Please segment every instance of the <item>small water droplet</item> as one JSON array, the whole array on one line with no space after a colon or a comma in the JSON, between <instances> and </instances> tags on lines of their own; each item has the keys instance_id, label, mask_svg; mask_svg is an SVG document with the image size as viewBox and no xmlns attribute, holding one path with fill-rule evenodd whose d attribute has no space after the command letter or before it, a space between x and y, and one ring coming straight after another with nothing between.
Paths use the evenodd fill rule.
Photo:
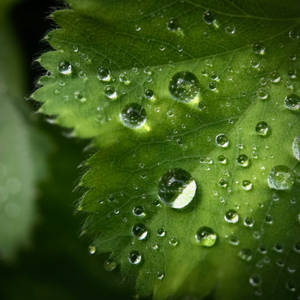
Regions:
<instances>
[{"instance_id":1,"label":"small water droplet","mask_svg":"<svg viewBox=\"0 0 300 300\"><path fill-rule=\"evenodd\" d=\"M58 71L63 75L71 75L72 73L72 65L67 61L63 61L59 63L58 67Z\"/></svg>"},{"instance_id":2,"label":"small water droplet","mask_svg":"<svg viewBox=\"0 0 300 300\"><path fill-rule=\"evenodd\" d=\"M194 198L196 192L197 186L195 181L189 173L182 169L177 168L173 169L170 169L160 178L158 186L158 194L160 201L164 204L173 208L180 209L186 207Z\"/></svg>"},{"instance_id":3,"label":"small water droplet","mask_svg":"<svg viewBox=\"0 0 300 300\"><path fill-rule=\"evenodd\" d=\"M260 285L262 281L260 276L257 274L253 274L251 277L250 275L249 282L253 287L259 286Z\"/></svg>"},{"instance_id":4,"label":"small water droplet","mask_svg":"<svg viewBox=\"0 0 300 300\"><path fill-rule=\"evenodd\" d=\"M142 256L139 251L135 250L134 250L130 252L128 256L128 260L130 264L136 265L140 264L142 260Z\"/></svg>"},{"instance_id":5,"label":"small water droplet","mask_svg":"<svg viewBox=\"0 0 300 300\"><path fill-rule=\"evenodd\" d=\"M186 103L193 101L199 101L200 87L200 86L199 82L197 78L193 73L189 72L179 72L174 75L171 80L169 84L169 91L174 100L181 102Z\"/></svg>"},{"instance_id":6,"label":"small water droplet","mask_svg":"<svg viewBox=\"0 0 300 300\"><path fill-rule=\"evenodd\" d=\"M229 25L225 27L225 31L227 34L234 35L236 31L236 29L234 25Z\"/></svg>"},{"instance_id":7,"label":"small water droplet","mask_svg":"<svg viewBox=\"0 0 300 300\"><path fill-rule=\"evenodd\" d=\"M157 275L157 279L159 280L163 280L165 276L166 275L162 272L158 272Z\"/></svg>"},{"instance_id":8,"label":"small water droplet","mask_svg":"<svg viewBox=\"0 0 300 300\"><path fill-rule=\"evenodd\" d=\"M218 183L219 186L223 188L226 188L228 185L228 181L226 179L222 178L221 178Z\"/></svg>"},{"instance_id":9,"label":"small water droplet","mask_svg":"<svg viewBox=\"0 0 300 300\"><path fill-rule=\"evenodd\" d=\"M227 148L229 145L229 141L226 135L224 134L218 134L216 137L215 141L218 146L223 148Z\"/></svg>"},{"instance_id":10,"label":"small water droplet","mask_svg":"<svg viewBox=\"0 0 300 300\"><path fill-rule=\"evenodd\" d=\"M246 248L242 249L238 252L240 253L238 254L241 259L248 262L252 260L252 255L253 255L251 250Z\"/></svg>"},{"instance_id":11,"label":"small water droplet","mask_svg":"<svg viewBox=\"0 0 300 300\"><path fill-rule=\"evenodd\" d=\"M164 237L166 234L165 230L163 229L165 228L159 228L157 231L157 235L161 237Z\"/></svg>"},{"instance_id":12,"label":"small water droplet","mask_svg":"<svg viewBox=\"0 0 300 300\"><path fill-rule=\"evenodd\" d=\"M268 184L271 189L280 190L286 190L291 189L294 184L295 180L295 177L293 173L290 168L286 166L281 165L273 167L268 177Z\"/></svg>"},{"instance_id":13,"label":"small water droplet","mask_svg":"<svg viewBox=\"0 0 300 300\"><path fill-rule=\"evenodd\" d=\"M251 227L249 228L253 227L255 222L253 218L251 217L246 217L244 220L244 225L247 227Z\"/></svg>"},{"instance_id":14,"label":"small water droplet","mask_svg":"<svg viewBox=\"0 0 300 300\"><path fill-rule=\"evenodd\" d=\"M217 159L220 164L225 164L223 165L227 164L227 158L223 155L219 155Z\"/></svg>"},{"instance_id":15,"label":"small water droplet","mask_svg":"<svg viewBox=\"0 0 300 300\"><path fill-rule=\"evenodd\" d=\"M111 272L115 270L117 266L117 263L112 259L111 258L107 259L104 263L104 269L109 272Z\"/></svg>"},{"instance_id":16,"label":"small water droplet","mask_svg":"<svg viewBox=\"0 0 300 300\"><path fill-rule=\"evenodd\" d=\"M144 108L139 104L135 103L130 103L124 107L120 114L120 118L124 126L125 126L129 128L138 128L142 126L143 126L146 121L146 112Z\"/></svg>"},{"instance_id":17,"label":"small water droplet","mask_svg":"<svg viewBox=\"0 0 300 300\"><path fill-rule=\"evenodd\" d=\"M228 210L225 214L224 218L226 222L234 224L238 222L239 218L239 216L237 212L235 210L231 209L232 210Z\"/></svg>"},{"instance_id":18,"label":"small water droplet","mask_svg":"<svg viewBox=\"0 0 300 300\"><path fill-rule=\"evenodd\" d=\"M265 53L265 46L263 44L259 43L255 43L253 46L253 50L255 54L262 55L266 54Z\"/></svg>"},{"instance_id":19,"label":"small water droplet","mask_svg":"<svg viewBox=\"0 0 300 300\"><path fill-rule=\"evenodd\" d=\"M252 181L247 180L243 180L242 183L242 188L247 191L250 191L252 189L253 185L251 182Z\"/></svg>"},{"instance_id":20,"label":"small water droplet","mask_svg":"<svg viewBox=\"0 0 300 300\"><path fill-rule=\"evenodd\" d=\"M112 100L116 100L118 97L117 91L116 91L115 87L111 86L105 86L104 91L105 94L107 98L111 99Z\"/></svg>"},{"instance_id":21,"label":"small water droplet","mask_svg":"<svg viewBox=\"0 0 300 300\"><path fill-rule=\"evenodd\" d=\"M177 239L177 238L174 237L169 240L169 245L173 246L171 247L176 247L179 243Z\"/></svg>"},{"instance_id":22,"label":"small water droplet","mask_svg":"<svg viewBox=\"0 0 300 300\"><path fill-rule=\"evenodd\" d=\"M270 129L267 123L263 121L259 122L258 122L255 129L257 134L264 137L268 136L270 133Z\"/></svg>"},{"instance_id":23,"label":"small water droplet","mask_svg":"<svg viewBox=\"0 0 300 300\"><path fill-rule=\"evenodd\" d=\"M214 23L215 21L216 23L216 19L215 16L210 12L212 11L206 10L203 14L203 19L205 23L210 25Z\"/></svg>"},{"instance_id":24,"label":"small water droplet","mask_svg":"<svg viewBox=\"0 0 300 300\"><path fill-rule=\"evenodd\" d=\"M175 32L181 29L180 28L180 27L177 20L178 19L172 18L168 21L167 26L168 30Z\"/></svg>"},{"instance_id":25,"label":"small water droplet","mask_svg":"<svg viewBox=\"0 0 300 300\"><path fill-rule=\"evenodd\" d=\"M145 225L143 224L137 224L133 226L132 231L133 236L137 238L139 240L144 240L146 239L148 235L148 231Z\"/></svg>"},{"instance_id":26,"label":"small water droplet","mask_svg":"<svg viewBox=\"0 0 300 300\"><path fill-rule=\"evenodd\" d=\"M204 227L200 227L196 233L195 236L196 241L202 246L205 247L210 247L214 246L217 240L217 235L214 231L214 230L209 227L203 226Z\"/></svg>"},{"instance_id":27,"label":"small water droplet","mask_svg":"<svg viewBox=\"0 0 300 300\"><path fill-rule=\"evenodd\" d=\"M146 89L144 92L144 97L149 100L155 100L155 96L153 90L150 89Z\"/></svg>"},{"instance_id":28,"label":"small water droplet","mask_svg":"<svg viewBox=\"0 0 300 300\"><path fill-rule=\"evenodd\" d=\"M125 85L129 85L131 82L129 78L127 73L125 72L121 73L120 73L119 77L119 81Z\"/></svg>"},{"instance_id":29,"label":"small water droplet","mask_svg":"<svg viewBox=\"0 0 300 300\"><path fill-rule=\"evenodd\" d=\"M104 67L99 67L98 70L97 76L100 81L103 82L110 82L112 78L111 75L111 73L109 69Z\"/></svg>"},{"instance_id":30,"label":"small water droplet","mask_svg":"<svg viewBox=\"0 0 300 300\"><path fill-rule=\"evenodd\" d=\"M248 167L250 163L250 161L247 155L243 154L242 154L238 156L237 160L237 164L242 167Z\"/></svg>"},{"instance_id":31,"label":"small water droplet","mask_svg":"<svg viewBox=\"0 0 300 300\"><path fill-rule=\"evenodd\" d=\"M284 105L285 103L286 108L292 111L299 111L300 109L300 97L298 95L294 94L289 94L291 95L286 96L284 100Z\"/></svg>"},{"instance_id":32,"label":"small water droplet","mask_svg":"<svg viewBox=\"0 0 300 300\"><path fill-rule=\"evenodd\" d=\"M138 207L134 207L132 211L133 215L139 217L144 217L146 215L143 207L141 206L136 206Z\"/></svg>"},{"instance_id":33,"label":"small water droplet","mask_svg":"<svg viewBox=\"0 0 300 300\"><path fill-rule=\"evenodd\" d=\"M91 255L95 254L96 252L96 247L92 245L90 246L89 246L88 250Z\"/></svg>"}]
</instances>

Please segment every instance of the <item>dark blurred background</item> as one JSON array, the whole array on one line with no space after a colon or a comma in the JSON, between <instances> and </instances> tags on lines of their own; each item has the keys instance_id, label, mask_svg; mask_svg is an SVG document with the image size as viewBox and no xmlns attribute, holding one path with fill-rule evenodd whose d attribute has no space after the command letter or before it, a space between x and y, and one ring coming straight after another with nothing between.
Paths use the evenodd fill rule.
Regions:
<instances>
[{"instance_id":1,"label":"dark blurred background","mask_svg":"<svg viewBox=\"0 0 300 300\"><path fill-rule=\"evenodd\" d=\"M105 271L103 265L109 255L89 255L88 248L90 241L79 237L83 217L75 214L74 209L76 201L80 197L80 192L72 192L83 171L78 169L78 165L90 155L82 150L88 143L64 137L62 129L49 124L45 121L45 117L34 115L35 123L50 142L51 151L48 157L48 174L46 179L39 184L36 202L38 209L38 220L32 232L29 244L20 249L15 259L8 263L0 260L0 300L29 299L33 300L46 299L66 300L71 299L132 299L134 294L133 290L121 280L118 270L111 272ZM42 68L37 64L32 62L42 53L50 49L46 42L41 42L44 35L56 25L47 17L55 8L64 7L63 2L51 0L20 0L13 10L10 17L19 43L20 52L23 57L27 91L24 95L24 102L35 89L35 82L43 72ZM26 101L32 112L37 109L37 104L30 101Z\"/></svg>"}]
</instances>

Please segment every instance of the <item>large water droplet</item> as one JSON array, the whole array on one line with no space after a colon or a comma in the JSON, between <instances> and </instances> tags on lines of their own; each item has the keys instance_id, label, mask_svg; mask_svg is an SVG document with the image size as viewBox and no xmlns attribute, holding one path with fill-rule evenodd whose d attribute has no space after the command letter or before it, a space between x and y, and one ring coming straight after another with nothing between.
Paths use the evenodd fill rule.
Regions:
<instances>
[{"instance_id":1,"label":"large water droplet","mask_svg":"<svg viewBox=\"0 0 300 300\"><path fill-rule=\"evenodd\" d=\"M148 235L148 231L145 225L143 224L137 224L133 226L132 231L133 236L135 236L138 240L142 240L146 239Z\"/></svg>"},{"instance_id":2,"label":"large water droplet","mask_svg":"<svg viewBox=\"0 0 300 300\"><path fill-rule=\"evenodd\" d=\"M231 209L226 212L224 217L225 221L229 223L233 223L233 224L238 222L239 218L239 217L238 213L234 210Z\"/></svg>"},{"instance_id":3,"label":"large water droplet","mask_svg":"<svg viewBox=\"0 0 300 300\"><path fill-rule=\"evenodd\" d=\"M189 72L179 72L174 75L171 80L169 84L169 91L171 95L175 100L180 102L187 103L193 101L199 101L200 87L200 86L199 82L197 78L193 73Z\"/></svg>"},{"instance_id":4,"label":"large water droplet","mask_svg":"<svg viewBox=\"0 0 300 300\"><path fill-rule=\"evenodd\" d=\"M195 235L195 238L196 240L201 246L206 247L210 247L214 246L217 240L217 235L214 231L214 230L209 227L203 226L205 227L200 227Z\"/></svg>"},{"instance_id":5,"label":"large water droplet","mask_svg":"<svg viewBox=\"0 0 300 300\"><path fill-rule=\"evenodd\" d=\"M129 128L137 128L143 126L146 121L146 112L144 108L139 104L135 103L131 103L131 104L126 105L123 109L120 114L120 118L124 126L128 127Z\"/></svg>"},{"instance_id":6,"label":"large water droplet","mask_svg":"<svg viewBox=\"0 0 300 300\"><path fill-rule=\"evenodd\" d=\"M269 135L270 133L270 129L267 123L263 121L259 122L258 122L255 129L258 135L262 136L264 137Z\"/></svg>"},{"instance_id":7,"label":"large water droplet","mask_svg":"<svg viewBox=\"0 0 300 300\"><path fill-rule=\"evenodd\" d=\"M294 157L299 161L300 161L300 136L296 136L298 137L295 137L292 145L292 149Z\"/></svg>"},{"instance_id":8,"label":"large water droplet","mask_svg":"<svg viewBox=\"0 0 300 300\"><path fill-rule=\"evenodd\" d=\"M286 190L291 189L291 188L294 184L295 181L295 177L293 173L290 168L286 167L288 166L278 165L280 166L275 166L271 171L268 177L268 184L271 189L280 190Z\"/></svg>"},{"instance_id":9,"label":"large water droplet","mask_svg":"<svg viewBox=\"0 0 300 300\"><path fill-rule=\"evenodd\" d=\"M140 263L142 260L142 256L139 251L135 250L134 250L129 253L128 258L129 263L136 265Z\"/></svg>"},{"instance_id":10,"label":"large water droplet","mask_svg":"<svg viewBox=\"0 0 300 300\"><path fill-rule=\"evenodd\" d=\"M294 94L289 94L291 95L286 96L284 100L284 101L286 108L292 111L299 111L300 109L300 97L298 95Z\"/></svg>"},{"instance_id":11,"label":"large water droplet","mask_svg":"<svg viewBox=\"0 0 300 300\"><path fill-rule=\"evenodd\" d=\"M196 191L197 186L195 181L189 173L182 169L177 168L168 170L160 179L158 186L158 196L162 203L173 208L180 209L186 207L194 198Z\"/></svg>"},{"instance_id":12,"label":"large water droplet","mask_svg":"<svg viewBox=\"0 0 300 300\"><path fill-rule=\"evenodd\" d=\"M71 75L72 73L72 65L67 61L63 61L59 63L58 67L58 71L63 75Z\"/></svg>"},{"instance_id":13,"label":"large water droplet","mask_svg":"<svg viewBox=\"0 0 300 300\"><path fill-rule=\"evenodd\" d=\"M218 146L221 147L225 148L229 146L229 141L226 135L224 134L218 134L216 137L215 141Z\"/></svg>"}]
</instances>

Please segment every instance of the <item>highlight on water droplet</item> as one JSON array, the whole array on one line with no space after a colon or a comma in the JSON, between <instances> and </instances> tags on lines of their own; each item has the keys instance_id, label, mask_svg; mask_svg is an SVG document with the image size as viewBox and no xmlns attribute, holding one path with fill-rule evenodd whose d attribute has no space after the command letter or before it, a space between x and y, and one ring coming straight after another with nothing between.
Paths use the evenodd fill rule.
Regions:
<instances>
[{"instance_id":1,"label":"highlight on water droplet","mask_svg":"<svg viewBox=\"0 0 300 300\"><path fill-rule=\"evenodd\" d=\"M217 145L218 146L223 148L227 148L229 145L229 141L226 135L224 134L218 134L216 137L215 141Z\"/></svg>"},{"instance_id":2,"label":"highlight on water droplet","mask_svg":"<svg viewBox=\"0 0 300 300\"><path fill-rule=\"evenodd\" d=\"M138 128L144 125L146 121L146 112L145 110L140 104L136 103L130 103L123 108L120 114L120 119L124 126L125 126L129 128Z\"/></svg>"},{"instance_id":3,"label":"highlight on water droplet","mask_svg":"<svg viewBox=\"0 0 300 300\"><path fill-rule=\"evenodd\" d=\"M139 240L144 240L146 239L148 235L148 231L145 225L140 223L135 225L132 228L132 235L135 237Z\"/></svg>"},{"instance_id":4,"label":"highlight on water droplet","mask_svg":"<svg viewBox=\"0 0 300 300\"><path fill-rule=\"evenodd\" d=\"M139 251L135 250L131 251L128 255L128 260L130 264L136 265L140 264L142 260L142 256Z\"/></svg>"},{"instance_id":5,"label":"highlight on water droplet","mask_svg":"<svg viewBox=\"0 0 300 300\"><path fill-rule=\"evenodd\" d=\"M176 73L172 78L169 84L169 91L173 99L180 102L184 103L193 102L199 102L200 90L200 84L197 78L193 73L184 71L182 72Z\"/></svg>"},{"instance_id":6,"label":"highlight on water droplet","mask_svg":"<svg viewBox=\"0 0 300 300\"><path fill-rule=\"evenodd\" d=\"M295 182L295 176L290 168L286 166L282 165L278 165L278 166L273 167L268 177L268 184L271 189L280 190L287 190L291 189Z\"/></svg>"},{"instance_id":7,"label":"highlight on water droplet","mask_svg":"<svg viewBox=\"0 0 300 300\"><path fill-rule=\"evenodd\" d=\"M158 186L158 194L160 201L164 204L173 208L180 209L185 208L194 199L196 192L197 186L195 181L190 174L186 171L182 169L178 168L173 168L175 169L170 169L160 178Z\"/></svg>"},{"instance_id":8,"label":"highlight on water droplet","mask_svg":"<svg viewBox=\"0 0 300 300\"><path fill-rule=\"evenodd\" d=\"M88 249L89 253L92 255L96 253L96 247L94 245L90 245Z\"/></svg>"},{"instance_id":9,"label":"highlight on water droplet","mask_svg":"<svg viewBox=\"0 0 300 300\"><path fill-rule=\"evenodd\" d=\"M59 63L58 67L58 71L63 75L71 75L72 73L72 65L67 61L63 61Z\"/></svg>"},{"instance_id":10,"label":"highlight on water droplet","mask_svg":"<svg viewBox=\"0 0 300 300\"><path fill-rule=\"evenodd\" d=\"M294 94L289 94L291 95L286 96L284 100L285 107L289 110L294 111L299 111L300 109L300 97L298 95Z\"/></svg>"},{"instance_id":11,"label":"highlight on water droplet","mask_svg":"<svg viewBox=\"0 0 300 300\"><path fill-rule=\"evenodd\" d=\"M214 231L214 230L209 227L205 226L199 228L195 235L195 238L198 244L199 243L201 246L206 247L210 247L214 246L217 240L217 235Z\"/></svg>"},{"instance_id":12,"label":"highlight on water droplet","mask_svg":"<svg viewBox=\"0 0 300 300\"><path fill-rule=\"evenodd\" d=\"M239 219L239 215L238 214L235 210L231 209L232 210L229 210L225 213L224 218L226 222L235 224L236 223L237 223Z\"/></svg>"},{"instance_id":13,"label":"highlight on water droplet","mask_svg":"<svg viewBox=\"0 0 300 300\"><path fill-rule=\"evenodd\" d=\"M266 122L262 121L260 122L258 122L255 128L257 134L261 136L265 137L269 135L270 135L270 128Z\"/></svg>"}]
</instances>

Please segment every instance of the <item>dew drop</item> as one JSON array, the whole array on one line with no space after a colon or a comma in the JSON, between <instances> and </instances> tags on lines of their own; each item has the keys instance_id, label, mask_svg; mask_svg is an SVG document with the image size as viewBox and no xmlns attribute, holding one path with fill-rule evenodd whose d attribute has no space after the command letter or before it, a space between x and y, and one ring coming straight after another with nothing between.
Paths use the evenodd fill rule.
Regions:
<instances>
[{"instance_id":1,"label":"dew drop","mask_svg":"<svg viewBox=\"0 0 300 300\"><path fill-rule=\"evenodd\" d=\"M268 136L270 133L270 129L267 123L263 121L259 122L258 122L255 128L257 134L264 137Z\"/></svg>"},{"instance_id":2,"label":"dew drop","mask_svg":"<svg viewBox=\"0 0 300 300\"><path fill-rule=\"evenodd\" d=\"M255 54L262 55L266 54L265 53L265 46L263 44L259 43L255 43L253 46L253 50Z\"/></svg>"},{"instance_id":3,"label":"dew drop","mask_svg":"<svg viewBox=\"0 0 300 300\"><path fill-rule=\"evenodd\" d=\"M110 70L104 67L99 67L98 70L97 75L98 79L102 82L110 82L111 80L112 79Z\"/></svg>"},{"instance_id":4,"label":"dew drop","mask_svg":"<svg viewBox=\"0 0 300 300\"><path fill-rule=\"evenodd\" d=\"M291 189L294 184L295 180L295 177L293 173L290 168L286 166L281 165L273 167L268 177L268 184L271 189L280 190L287 190Z\"/></svg>"},{"instance_id":5,"label":"dew drop","mask_svg":"<svg viewBox=\"0 0 300 300\"><path fill-rule=\"evenodd\" d=\"M218 183L219 186L223 188L226 188L228 185L228 181L226 179L222 178L221 178Z\"/></svg>"},{"instance_id":6,"label":"dew drop","mask_svg":"<svg viewBox=\"0 0 300 300\"><path fill-rule=\"evenodd\" d=\"M238 252L240 253L238 254L241 259L248 262L251 261L252 257L252 255L253 255L251 250L246 248L242 249Z\"/></svg>"},{"instance_id":7,"label":"dew drop","mask_svg":"<svg viewBox=\"0 0 300 300\"><path fill-rule=\"evenodd\" d=\"M158 272L157 275L157 279L159 280L163 280L165 276L166 275L162 272Z\"/></svg>"},{"instance_id":8,"label":"dew drop","mask_svg":"<svg viewBox=\"0 0 300 300\"><path fill-rule=\"evenodd\" d=\"M253 218L251 217L246 217L244 220L244 226L252 228L250 227L253 227L255 222Z\"/></svg>"},{"instance_id":9,"label":"dew drop","mask_svg":"<svg viewBox=\"0 0 300 300\"><path fill-rule=\"evenodd\" d=\"M205 247L210 247L214 246L217 240L217 234L209 227L203 226L205 227L200 227L196 233L195 236L196 241L202 246Z\"/></svg>"},{"instance_id":10,"label":"dew drop","mask_svg":"<svg viewBox=\"0 0 300 300\"><path fill-rule=\"evenodd\" d=\"M145 212L143 207L141 206L136 206L138 207L134 207L132 211L133 215L137 217L143 217L145 216Z\"/></svg>"},{"instance_id":11,"label":"dew drop","mask_svg":"<svg viewBox=\"0 0 300 300\"><path fill-rule=\"evenodd\" d=\"M252 181L247 180L243 180L242 183L242 188L246 191L250 191L252 189L253 185L251 182Z\"/></svg>"},{"instance_id":12,"label":"dew drop","mask_svg":"<svg viewBox=\"0 0 300 300\"><path fill-rule=\"evenodd\" d=\"M300 136L296 136L298 137L295 137L292 145L292 149L294 157L299 161L300 161Z\"/></svg>"},{"instance_id":13,"label":"dew drop","mask_svg":"<svg viewBox=\"0 0 300 300\"><path fill-rule=\"evenodd\" d=\"M214 24L212 23L216 22L216 20L213 14L208 10L206 10L203 14L203 19L205 23L211 25L209 24Z\"/></svg>"},{"instance_id":14,"label":"dew drop","mask_svg":"<svg viewBox=\"0 0 300 300\"><path fill-rule=\"evenodd\" d=\"M146 89L144 92L144 97L149 100L155 100L155 96L153 90L150 89Z\"/></svg>"},{"instance_id":15,"label":"dew drop","mask_svg":"<svg viewBox=\"0 0 300 300\"><path fill-rule=\"evenodd\" d=\"M170 246L174 247L178 246L178 242L179 243L177 238L174 237L169 240L169 245L172 245Z\"/></svg>"},{"instance_id":16,"label":"dew drop","mask_svg":"<svg viewBox=\"0 0 300 300\"><path fill-rule=\"evenodd\" d=\"M119 77L119 81L125 85L130 85L131 82L126 72L122 72L124 73L120 73Z\"/></svg>"},{"instance_id":17,"label":"dew drop","mask_svg":"<svg viewBox=\"0 0 300 300\"><path fill-rule=\"evenodd\" d=\"M176 73L172 78L169 84L169 91L174 100L181 102L186 103L193 101L199 101L200 87L200 86L199 82L197 78L193 73L189 72L183 72Z\"/></svg>"},{"instance_id":18,"label":"dew drop","mask_svg":"<svg viewBox=\"0 0 300 300\"><path fill-rule=\"evenodd\" d=\"M58 67L58 71L63 75L71 75L72 73L72 65L67 61L63 61L59 63Z\"/></svg>"},{"instance_id":19,"label":"dew drop","mask_svg":"<svg viewBox=\"0 0 300 300\"><path fill-rule=\"evenodd\" d=\"M159 237L163 237L167 234L166 233L164 229L165 228L160 228L157 230L157 234Z\"/></svg>"},{"instance_id":20,"label":"dew drop","mask_svg":"<svg viewBox=\"0 0 300 300\"><path fill-rule=\"evenodd\" d=\"M294 94L289 94L291 95L286 96L284 100L284 103L287 109L293 111L299 111L300 109L300 97L298 95Z\"/></svg>"},{"instance_id":21,"label":"dew drop","mask_svg":"<svg viewBox=\"0 0 300 300\"><path fill-rule=\"evenodd\" d=\"M264 90L266 89L261 88L257 90L257 96L262 100L267 100L269 96L268 92L266 91Z\"/></svg>"},{"instance_id":22,"label":"dew drop","mask_svg":"<svg viewBox=\"0 0 300 300\"><path fill-rule=\"evenodd\" d=\"M111 86L107 86L104 88L104 92L106 96L106 97L112 100L116 100L118 97L117 91L116 91L115 87Z\"/></svg>"},{"instance_id":23,"label":"dew drop","mask_svg":"<svg viewBox=\"0 0 300 300\"><path fill-rule=\"evenodd\" d=\"M172 18L168 21L167 26L168 30L175 32L178 30L180 30L180 27L177 20L174 18Z\"/></svg>"},{"instance_id":24,"label":"dew drop","mask_svg":"<svg viewBox=\"0 0 300 300\"><path fill-rule=\"evenodd\" d=\"M215 141L218 146L223 148L227 148L229 145L229 141L226 135L224 134L218 134L216 137Z\"/></svg>"},{"instance_id":25,"label":"dew drop","mask_svg":"<svg viewBox=\"0 0 300 300\"><path fill-rule=\"evenodd\" d=\"M133 251L131 251L128 256L128 260L130 264L137 265L142 262L142 256L139 251L135 250Z\"/></svg>"},{"instance_id":26,"label":"dew drop","mask_svg":"<svg viewBox=\"0 0 300 300\"><path fill-rule=\"evenodd\" d=\"M111 258L107 259L104 263L104 269L109 272L111 272L115 270L117 266L117 263L112 259Z\"/></svg>"},{"instance_id":27,"label":"dew drop","mask_svg":"<svg viewBox=\"0 0 300 300\"><path fill-rule=\"evenodd\" d=\"M232 210L228 210L225 214L224 218L226 222L234 224L238 222L239 218L239 217L238 213L234 210L230 209Z\"/></svg>"},{"instance_id":28,"label":"dew drop","mask_svg":"<svg viewBox=\"0 0 300 300\"><path fill-rule=\"evenodd\" d=\"M129 128L138 128L142 126L143 126L146 121L146 112L144 108L139 104L135 103L130 103L124 107L120 114L120 118L124 126L125 126Z\"/></svg>"},{"instance_id":29,"label":"dew drop","mask_svg":"<svg viewBox=\"0 0 300 300\"><path fill-rule=\"evenodd\" d=\"M237 160L237 164L242 167L248 167L250 163L250 161L247 155L243 154L242 154L238 156Z\"/></svg>"},{"instance_id":30,"label":"dew drop","mask_svg":"<svg viewBox=\"0 0 300 300\"><path fill-rule=\"evenodd\" d=\"M223 165L227 164L227 158L223 155L219 155L217 159L220 164L225 164Z\"/></svg>"},{"instance_id":31,"label":"dew drop","mask_svg":"<svg viewBox=\"0 0 300 300\"><path fill-rule=\"evenodd\" d=\"M146 239L148 235L148 231L145 225L143 224L137 224L133 226L132 231L133 236L137 238L139 240L144 240Z\"/></svg>"},{"instance_id":32,"label":"dew drop","mask_svg":"<svg viewBox=\"0 0 300 300\"><path fill-rule=\"evenodd\" d=\"M260 285L262 281L260 276L257 274L253 274L251 277L250 275L249 282L253 287L259 286Z\"/></svg>"},{"instance_id":33,"label":"dew drop","mask_svg":"<svg viewBox=\"0 0 300 300\"><path fill-rule=\"evenodd\" d=\"M188 172L182 169L176 168L174 169L170 169L160 178L158 186L158 194L160 201L164 204L173 208L180 209L185 207L194 199L197 187L196 182Z\"/></svg>"},{"instance_id":34,"label":"dew drop","mask_svg":"<svg viewBox=\"0 0 300 300\"><path fill-rule=\"evenodd\" d=\"M234 25L229 25L225 27L225 31L227 34L234 35L236 31L236 29Z\"/></svg>"},{"instance_id":35,"label":"dew drop","mask_svg":"<svg viewBox=\"0 0 300 300\"><path fill-rule=\"evenodd\" d=\"M96 252L96 247L92 245L90 246L89 246L88 250L91 255L95 254Z\"/></svg>"}]
</instances>

